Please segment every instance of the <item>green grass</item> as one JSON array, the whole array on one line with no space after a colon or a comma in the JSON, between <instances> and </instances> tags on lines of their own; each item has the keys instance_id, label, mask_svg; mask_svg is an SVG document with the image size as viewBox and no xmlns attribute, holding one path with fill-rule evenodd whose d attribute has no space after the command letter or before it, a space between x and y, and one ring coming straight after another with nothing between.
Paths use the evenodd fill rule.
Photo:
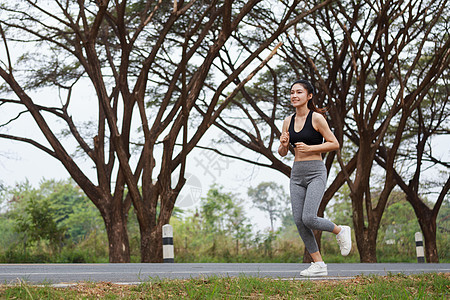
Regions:
<instances>
[{"instance_id":1,"label":"green grass","mask_svg":"<svg viewBox=\"0 0 450 300\"><path fill-rule=\"evenodd\" d=\"M21 283L14 286L0 286L0 299L449 299L450 279L450 273L440 274L431 273L418 275L359 276L353 279L332 281L285 280L251 277L212 277L200 279L178 280L168 280L150 279L146 282L136 286L125 286L102 282L96 283L82 283L66 288L56 288L48 286L39 287Z\"/></svg>"}]
</instances>

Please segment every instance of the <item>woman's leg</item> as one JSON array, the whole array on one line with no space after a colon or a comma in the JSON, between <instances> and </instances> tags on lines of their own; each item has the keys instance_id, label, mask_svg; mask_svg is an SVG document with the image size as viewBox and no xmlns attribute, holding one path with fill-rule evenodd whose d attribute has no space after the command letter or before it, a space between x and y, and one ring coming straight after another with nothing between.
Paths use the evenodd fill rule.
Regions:
<instances>
[{"instance_id":1,"label":"woman's leg","mask_svg":"<svg viewBox=\"0 0 450 300\"><path fill-rule=\"evenodd\" d=\"M317 251L313 253L310 253L310 255L314 262L318 262L323 261L323 259L320 253L320 251Z\"/></svg>"},{"instance_id":2,"label":"woman's leg","mask_svg":"<svg viewBox=\"0 0 450 300\"><path fill-rule=\"evenodd\" d=\"M317 216L317 212L325 190L325 181L321 178L316 178L309 183L306 190L305 201L303 207L302 221L304 225L311 229L332 232L336 235L337 241L343 256L347 256L351 250L351 230L349 226L338 226L326 219ZM317 252L313 253L308 249L314 261L323 261L317 247Z\"/></svg>"},{"instance_id":3,"label":"woman's leg","mask_svg":"<svg viewBox=\"0 0 450 300\"><path fill-rule=\"evenodd\" d=\"M291 201L292 211L295 224L308 252L313 253L318 251L318 247L312 230L305 225L302 219L305 200L306 192L306 188L302 186L299 182L295 182L295 181L291 179L290 187Z\"/></svg>"},{"instance_id":4,"label":"woman's leg","mask_svg":"<svg viewBox=\"0 0 450 300\"><path fill-rule=\"evenodd\" d=\"M335 224L328 220L317 216L318 209L322 200L323 195L325 190L325 183L324 179L319 177L312 180L309 183L306 190L305 200L303 208L302 220L305 225L309 228L315 230L327 231L330 232L337 231Z\"/></svg>"}]
</instances>

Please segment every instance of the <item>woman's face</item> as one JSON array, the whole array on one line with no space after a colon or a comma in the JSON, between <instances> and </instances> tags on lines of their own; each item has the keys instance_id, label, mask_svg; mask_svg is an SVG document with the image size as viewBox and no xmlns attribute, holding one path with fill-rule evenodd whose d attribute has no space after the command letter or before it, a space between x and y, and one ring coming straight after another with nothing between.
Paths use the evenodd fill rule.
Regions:
<instances>
[{"instance_id":1,"label":"woman's face","mask_svg":"<svg viewBox=\"0 0 450 300\"><path fill-rule=\"evenodd\" d=\"M292 106L297 107L302 106L307 104L308 100L312 98L312 94L309 94L305 87L300 83L297 83L292 86L290 97Z\"/></svg>"}]
</instances>

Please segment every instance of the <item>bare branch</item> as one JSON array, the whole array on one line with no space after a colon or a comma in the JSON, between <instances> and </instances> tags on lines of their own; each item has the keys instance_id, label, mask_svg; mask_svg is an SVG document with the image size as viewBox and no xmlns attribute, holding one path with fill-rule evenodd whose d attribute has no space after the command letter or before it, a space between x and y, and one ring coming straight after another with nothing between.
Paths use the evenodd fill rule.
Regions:
<instances>
[{"instance_id":1,"label":"bare branch","mask_svg":"<svg viewBox=\"0 0 450 300\"><path fill-rule=\"evenodd\" d=\"M10 119L10 120L3 124L0 124L0 127L4 127L16 120L20 118L20 116L26 113L28 113L28 111L26 110L24 111L22 111L18 113L16 117Z\"/></svg>"},{"instance_id":2,"label":"bare branch","mask_svg":"<svg viewBox=\"0 0 450 300\"><path fill-rule=\"evenodd\" d=\"M32 145L39 149L56 158L58 158L57 157L56 153L48 148L37 142L31 139L27 138L10 135L0 133L0 138L4 138L6 139L18 141L27 143Z\"/></svg>"},{"instance_id":3,"label":"bare branch","mask_svg":"<svg viewBox=\"0 0 450 300\"><path fill-rule=\"evenodd\" d=\"M253 160L246 159L240 156L230 155L232 154L227 154L222 152L216 148L207 147L203 146L196 145L195 148L211 151L216 153L220 155L221 156L237 160L252 164L253 165L255 165L263 167L272 167L272 165L261 163L257 161ZM181 144L177 144L175 145L182 146Z\"/></svg>"},{"instance_id":4,"label":"bare branch","mask_svg":"<svg viewBox=\"0 0 450 300\"><path fill-rule=\"evenodd\" d=\"M2 37L5 47L8 63L8 69L10 74L12 74L12 67L11 58L7 41L3 28L0 22L0 33Z\"/></svg>"}]
</instances>

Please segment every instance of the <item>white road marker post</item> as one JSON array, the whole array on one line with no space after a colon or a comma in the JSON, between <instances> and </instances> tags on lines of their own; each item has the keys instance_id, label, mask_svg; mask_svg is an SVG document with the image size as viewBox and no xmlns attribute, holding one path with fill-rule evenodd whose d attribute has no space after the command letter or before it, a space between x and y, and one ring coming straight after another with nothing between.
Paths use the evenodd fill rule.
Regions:
<instances>
[{"instance_id":1,"label":"white road marker post","mask_svg":"<svg viewBox=\"0 0 450 300\"><path fill-rule=\"evenodd\" d=\"M415 235L416 249L417 259L418 263L425 263L424 253L423 240L422 233L420 232L416 232Z\"/></svg>"},{"instance_id":2,"label":"white road marker post","mask_svg":"<svg viewBox=\"0 0 450 300\"><path fill-rule=\"evenodd\" d=\"M173 227L169 224L165 224L167 225L163 225L162 229L163 249L163 262L166 263L174 263L174 256L173 235Z\"/></svg>"}]
</instances>

